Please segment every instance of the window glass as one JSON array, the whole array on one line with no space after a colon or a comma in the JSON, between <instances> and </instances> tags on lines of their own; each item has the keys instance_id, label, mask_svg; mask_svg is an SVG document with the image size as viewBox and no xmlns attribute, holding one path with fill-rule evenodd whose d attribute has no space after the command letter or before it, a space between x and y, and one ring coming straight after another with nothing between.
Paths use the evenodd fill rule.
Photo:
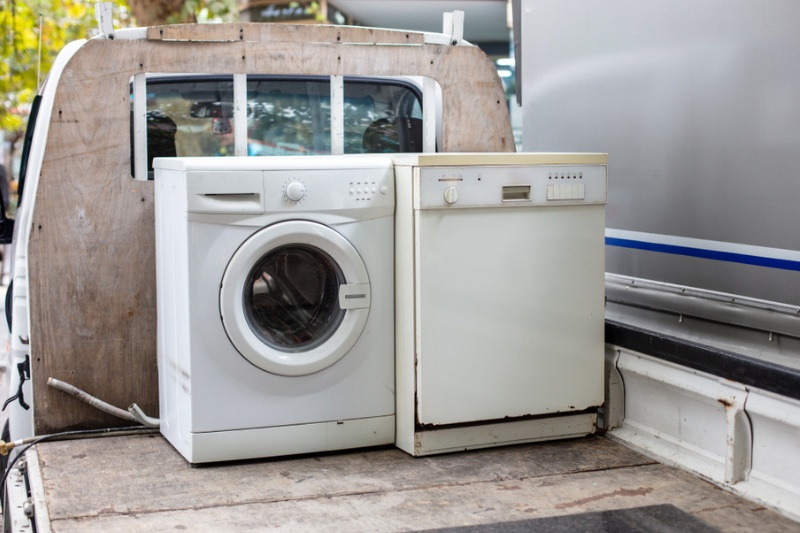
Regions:
<instances>
[{"instance_id":1,"label":"window glass","mask_svg":"<svg viewBox=\"0 0 800 533\"><path fill-rule=\"evenodd\" d=\"M234 156L233 76L188 76L148 77L147 94L148 165L151 172L153 157L188 156ZM247 111L248 155L306 155L331 154L330 130L331 116L329 77L263 76L247 75ZM421 96L416 87L408 82L389 79L344 78L344 135L345 153L421 152L422 123Z\"/></svg>"},{"instance_id":2,"label":"window glass","mask_svg":"<svg viewBox=\"0 0 800 533\"><path fill-rule=\"evenodd\" d=\"M210 79L159 81L148 80L147 93L148 166L151 171L153 156L218 156L234 155L233 124L233 85L232 76L219 79Z\"/></svg>"},{"instance_id":3,"label":"window glass","mask_svg":"<svg viewBox=\"0 0 800 533\"><path fill-rule=\"evenodd\" d=\"M346 78L344 86L344 135L345 153L383 153L416 152L422 151L422 110L419 95L404 85L356 80L348 81Z\"/></svg>"},{"instance_id":4,"label":"window glass","mask_svg":"<svg viewBox=\"0 0 800 533\"><path fill-rule=\"evenodd\" d=\"M303 155L330 154L330 127L331 121L329 78L313 78L304 80L281 78L249 78L248 87L248 154L253 155ZM347 79L344 84L344 153L364 153L409 152L421 150L421 127L422 113L418 94L408 85L388 81Z\"/></svg>"},{"instance_id":5,"label":"window glass","mask_svg":"<svg viewBox=\"0 0 800 533\"><path fill-rule=\"evenodd\" d=\"M248 116L248 155L313 155L330 153L330 85L327 79L294 80L290 79L254 79L250 76L247 84Z\"/></svg>"}]
</instances>

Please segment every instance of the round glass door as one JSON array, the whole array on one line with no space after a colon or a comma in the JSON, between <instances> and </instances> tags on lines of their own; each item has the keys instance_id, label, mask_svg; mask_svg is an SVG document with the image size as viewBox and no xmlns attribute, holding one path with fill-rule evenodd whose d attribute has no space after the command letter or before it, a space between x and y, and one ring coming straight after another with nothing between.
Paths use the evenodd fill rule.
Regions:
<instances>
[{"instance_id":1,"label":"round glass door","mask_svg":"<svg viewBox=\"0 0 800 533\"><path fill-rule=\"evenodd\" d=\"M291 376L304 375L319 371L333 364L346 354L356 342L366 322L370 304L369 280L362 260L350 242L331 228L317 223L305 221L286 221L264 228L246 240L233 256L224 274L220 291L220 308L223 324L230 340L239 352L254 365L273 373Z\"/></svg>"},{"instance_id":2,"label":"round glass door","mask_svg":"<svg viewBox=\"0 0 800 533\"><path fill-rule=\"evenodd\" d=\"M326 342L340 325L346 312L339 306L339 287L345 283L345 278L340 268L329 255L318 248L306 245L286 245L267 252L252 270L244 287L243 303L245 316L252 331L267 345L277 350L292 352L309 350Z\"/></svg>"}]
</instances>

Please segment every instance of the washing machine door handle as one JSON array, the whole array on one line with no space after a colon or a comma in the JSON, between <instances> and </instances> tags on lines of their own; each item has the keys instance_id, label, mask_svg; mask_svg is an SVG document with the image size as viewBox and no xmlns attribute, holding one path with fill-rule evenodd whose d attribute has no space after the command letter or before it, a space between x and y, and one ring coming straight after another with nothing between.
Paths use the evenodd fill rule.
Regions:
<instances>
[{"instance_id":1,"label":"washing machine door handle","mask_svg":"<svg viewBox=\"0 0 800 533\"><path fill-rule=\"evenodd\" d=\"M371 298L370 287L369 283L355 283L351 284L344 284L339 286L339 307L344 310L369 308Z\"/></svg>"}]
</instances>

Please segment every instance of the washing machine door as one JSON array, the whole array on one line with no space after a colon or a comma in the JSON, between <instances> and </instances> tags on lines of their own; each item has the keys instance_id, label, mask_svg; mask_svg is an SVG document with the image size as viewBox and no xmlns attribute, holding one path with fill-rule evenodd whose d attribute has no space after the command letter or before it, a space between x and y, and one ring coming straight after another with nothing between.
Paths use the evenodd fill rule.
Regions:
<instances>
[{"instance_id":1,"label":"washing machine door","mask_svg":"<svg viewBox=\"0 0 800 533\"><path fill-rule=\"evenodd\" d=\"M347 239L329 227L311 221L286 221L269 226L257 232L242 244L231 259L223 277L220 292L221 317L228 337L242 356L259 368L279 375L298 376L314 373L333 365L353 347L365 326L370 306L370 287L366 269L357 251Z\"/></svg>"}]
</instances>

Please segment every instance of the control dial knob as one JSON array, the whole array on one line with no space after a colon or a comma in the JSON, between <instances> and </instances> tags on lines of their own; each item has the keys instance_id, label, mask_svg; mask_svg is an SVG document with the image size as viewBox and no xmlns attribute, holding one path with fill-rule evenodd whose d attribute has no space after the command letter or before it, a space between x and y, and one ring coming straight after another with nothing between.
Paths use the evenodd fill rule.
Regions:
<instances>
[{"instance_id":1,"label":"control dial knob","mask_svg":"<svg viewBox=\"0 0 800 533\"><path fill-rule=\"evenodd\" d=\"M446 203L451 205L458 201L458 189L454 186L448 186L444 191L443 197Z\"/></svg>"},{"instance_id":2,"label":"control dial knob","mask_svg":"<svg viewBox=\"0 0 800 533\"><path fill-rule=\"evenodd\" d=\"M306 194L307 190L305 185L301 182L297 181L292 181L286 185L284 192L287 199L293 202L298 202L304 198Z\"/></svg>"}]
</instances>

